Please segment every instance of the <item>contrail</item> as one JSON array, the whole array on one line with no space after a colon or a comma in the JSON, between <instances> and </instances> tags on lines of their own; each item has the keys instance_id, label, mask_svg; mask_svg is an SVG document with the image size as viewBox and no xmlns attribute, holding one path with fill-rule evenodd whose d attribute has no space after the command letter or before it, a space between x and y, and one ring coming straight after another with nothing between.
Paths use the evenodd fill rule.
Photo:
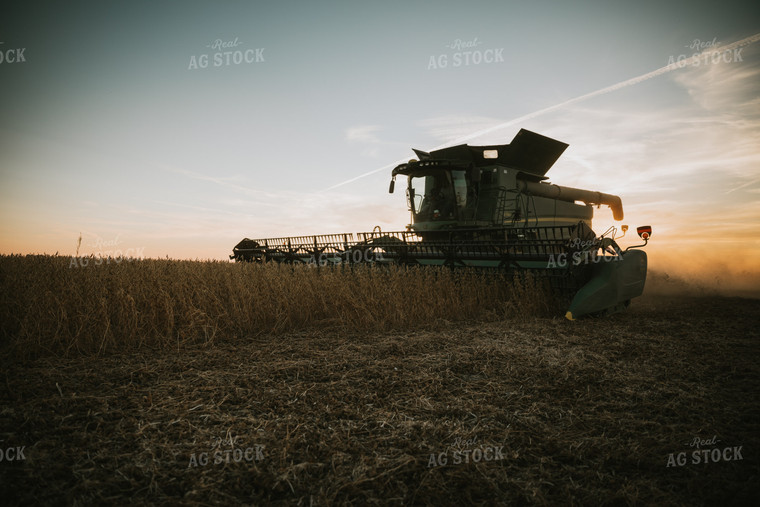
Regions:
<instances>
[{"instance_id":1,"label":"contrail","mask_svg":"<svg viewBox=\"0 0 760 507\"><path fill-rule=\"evenodd\" d=\"M579 102L637 84L679 68L685 67L692 57L688 57L685 61L673 63L652 71L593 92L588 93L549 107L544 108L512 120L489 127L444 143L426 151L432 151L452 145L461 144L467 141L481 136L513 125ZM708 48L697 55L698 57L707 54L721 53L751 44L760 40L760 33L751 36L728 45L717 48ZM327 188L321 191L328 191L342 186L378 172L392 168L401 163L408 161L408 158L404 158L382 167L357 176Z\"/></svg>"},{"instance_id":2,"label":"contrail","mask_svg":"<svg viewBox=\"0 0 760 507\"><path fill-rule=\"evenodd\" d=\"M724 193L727 195L735 191L755 184L756 183L760 182L760 178L758 178L743 184L735 188L731 189Z\"/></svg>"}]
</instances>

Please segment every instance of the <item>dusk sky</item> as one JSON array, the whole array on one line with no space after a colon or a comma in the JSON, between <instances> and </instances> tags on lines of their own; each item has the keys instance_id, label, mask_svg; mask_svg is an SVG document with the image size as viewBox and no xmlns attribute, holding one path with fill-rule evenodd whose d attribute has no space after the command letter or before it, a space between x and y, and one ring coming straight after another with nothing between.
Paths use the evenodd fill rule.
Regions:
<instances>
[{"instance_id":1,"label":"dusk sky","mask_svg":"<svg viewBox=\"0 0 760 507\"><path fill-rule=\"evenodd\" d=\"M522 127L570 144L548 175L554 183L621 195L630 231L622 245L637 243L633 228L647 224L655 229L648 248L651 268L687 273L701 270L708 277L732 276L747 283L760 271L760 9L755 2L694 3L589 1L585 2L270 2L114 2L20 2L5 8L0 23L0 253L74 254L81 233L80 254L132 249L152 258L226 259L239 239L291 235L403 229L410 219L403 191L387 194L391 167L414 156L412 148L427 150L449 144L507 144ZM597 209L593 228L600 234L614 223L609 209Z\"/></svg>"}]
</instances>

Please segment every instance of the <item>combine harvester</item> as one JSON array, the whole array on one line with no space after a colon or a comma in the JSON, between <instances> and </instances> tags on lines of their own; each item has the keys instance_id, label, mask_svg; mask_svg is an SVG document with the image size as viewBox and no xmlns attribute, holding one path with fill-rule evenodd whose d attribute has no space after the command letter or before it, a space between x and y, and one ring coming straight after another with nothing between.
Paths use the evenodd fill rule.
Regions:
<instances>
[{"instance_id":1,"label":"combine harvester","mask_svg":"<svg viewBox=\"0 0 760 507\"><path fill-rule=\"evenodd\" d=\"M647 256L642 250L651 235L651 226L638 227L638 233L645 243L622 250L615 240L616 228L612 227L598 238L592 229L593 206L609 205L617 222L624 217L620 196L555 185L546 182L546 173L569 145L523 129L508 144L488 146L460 145L429 152L414 150L419 160L412 160L393 169L389 192L393 193L397 175L407 176L407 202L413 220L403 232L382 232L378 226L372 232L262 239L244 239L236 245L230 258L238 261L316 264L320 266L369 263L379 265L392 264L484 268L519 274L529 272L539 279L547 279L554 290L570 303L565 316L570 320L585 315L600 315L620 311L629 305L631 299L642 294L646 278ZM624 235L629 227L622 225Z\"/></svg>"}]
</instances>

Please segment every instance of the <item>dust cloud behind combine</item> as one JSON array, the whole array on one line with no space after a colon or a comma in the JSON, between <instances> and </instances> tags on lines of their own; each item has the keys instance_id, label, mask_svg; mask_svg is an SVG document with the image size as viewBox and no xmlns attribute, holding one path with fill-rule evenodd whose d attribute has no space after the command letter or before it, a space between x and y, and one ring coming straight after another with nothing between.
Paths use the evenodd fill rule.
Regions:
<instances>
[{"instance_id":1,"label":"dust cloud behind combine","mask_svg":"<svg viewBox=\"0 0 760 507\"><path fill-rule=\"evenodd\" d=\"M649 267L645 289L645 294L743 297L760 298L760 263L757 253L749 251L719 254L706 254L704 250L689 251L685 250L671 253L654 250L648 251Z\"/></svg>"}]
</instances>

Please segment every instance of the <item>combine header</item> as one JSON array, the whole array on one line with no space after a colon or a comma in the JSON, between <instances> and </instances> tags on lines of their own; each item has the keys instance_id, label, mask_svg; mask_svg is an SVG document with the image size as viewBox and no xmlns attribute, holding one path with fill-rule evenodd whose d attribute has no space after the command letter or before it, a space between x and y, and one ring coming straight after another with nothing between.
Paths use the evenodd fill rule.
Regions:
<instances>
[{"instance_id":1,"label":"combine header","mask_svg":"<svg viewBox=\"0 0 760 507\"><path fill-rule=\"evenodd\" d=\"M569 145L523 129L510 144L487 146L460 145L429 152L414 150L418 158L393 169L389 192L393 193L397 175L407 176L406 196L412 220L405 231L383 232L377 226L372 232L262 239L243 239L234 247L231 259L254 262L309 263L324 266L367 263L461 267L500 270L517 273L532 272L535 276L548 280L552 288L569 301L566 317L571 320L582 315L612 313L628 306L632 298L641 295L646 280L647 254L637 248L645 246L651 234L651 226L638 227L638 233L645 243L622 250L614 239L617 229L613 227L598 238L592 229L593 206L608 205L616 222L624 219L621 199L615 195L549 184L545 174ZM624 235L628 226L622 225Z\"/></svg>"}]
</instances>

